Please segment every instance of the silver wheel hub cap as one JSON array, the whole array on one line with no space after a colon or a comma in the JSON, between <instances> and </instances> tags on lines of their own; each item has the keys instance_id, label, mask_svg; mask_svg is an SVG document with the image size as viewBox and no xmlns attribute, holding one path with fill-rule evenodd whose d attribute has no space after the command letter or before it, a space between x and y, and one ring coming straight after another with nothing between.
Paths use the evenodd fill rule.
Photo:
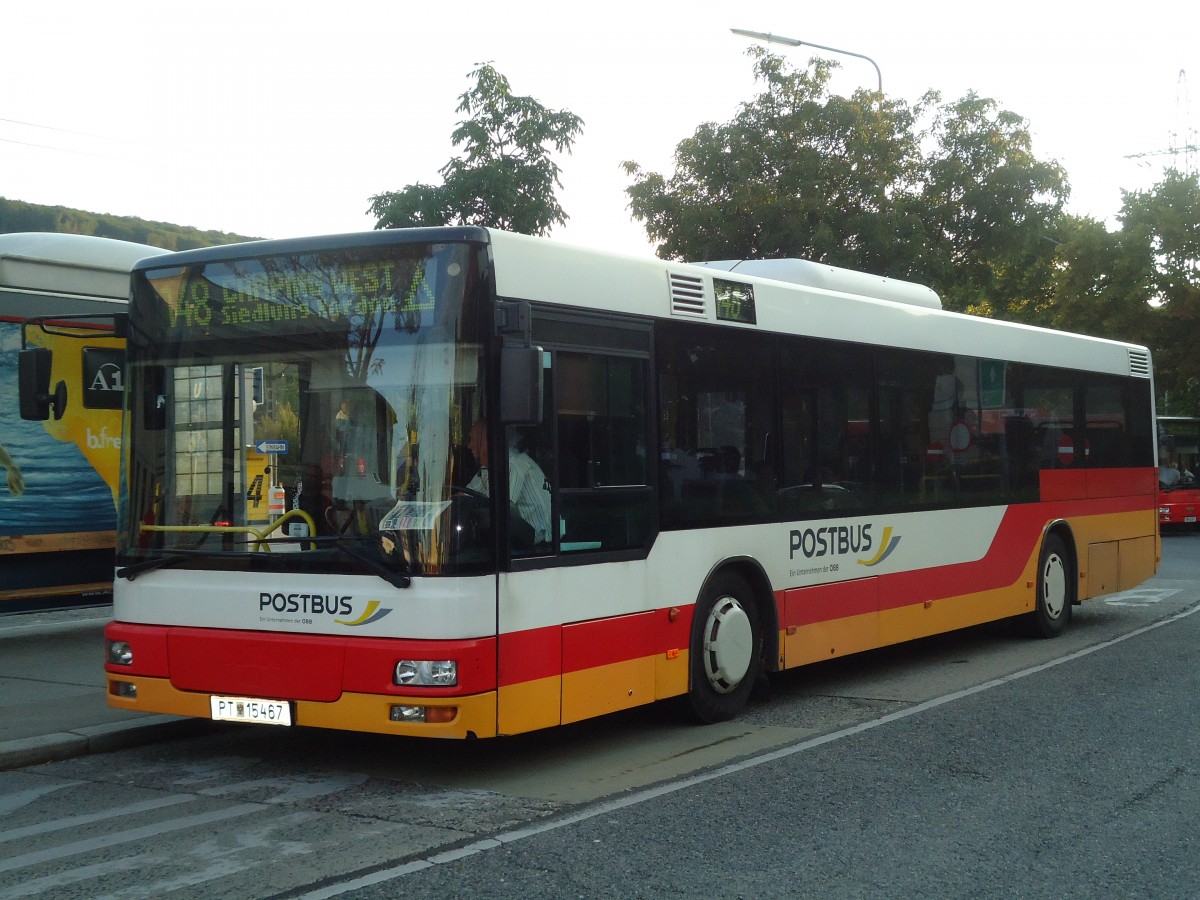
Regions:
<instances>
[{"instance_id":1,"label":"silver wheel hub cap","mask_svg":"<svg viewBox=\"0 0 1200 900\"><path fill-rule=\"evenodd\" d=\"M703 659L706 676L713 689L719 693L729 693L736 689L749 671L753 649L753 634L750 620L742 606L732 597L722 597L712 608L705 623L703 649Z\"/></svg>"},{"instance_id":2,"label":"silver wheel hub cap","mask_svg":"<svg viewBox=\"0 0 1200 900\"><path fill-rule=\"evenodd\" d=\"M1066 568L1061 556L1053 554L1046 559L1042 573L1043 585L1043 599L1046 612L1051 619L1057 619L1062 615L1067 603L1067 595Z\"/></svg>"}]
</instances>

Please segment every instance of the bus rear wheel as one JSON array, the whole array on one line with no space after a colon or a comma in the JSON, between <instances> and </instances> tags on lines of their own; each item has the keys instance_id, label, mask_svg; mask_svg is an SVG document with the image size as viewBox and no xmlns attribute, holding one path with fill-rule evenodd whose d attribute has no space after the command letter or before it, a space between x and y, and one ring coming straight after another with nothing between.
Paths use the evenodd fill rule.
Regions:
<instances>
[{"instance_id":1,"label":"bus rear wheel","mask_svg":"<svg viewBox=\"0 0 1200 900\"><path fill-rule=\"evenodd\" d=\"M1070 622L1074 597L1074 569L1064 541L1058 535L1050 534L1045 538L1039 558L1036 583L1036 602L1034 611L1026 616L1027 629L1032 636L1044 638L1053 638L1063 634Z\"/></svg>"},{"instance_id":2,"label":"bus rear wheel","mask_svg":"<svg viewBox=\"0 0 1200 900\"><path fill-rule=\"evenodd\" d=\"M695 718L704 723L713 723L733 718L745 707L762 667L762 634L758 612L751 589L740 577L725 573L712 579L701 594L694 611L690 656L688 707Z\"/></svg>"}]
</instances>

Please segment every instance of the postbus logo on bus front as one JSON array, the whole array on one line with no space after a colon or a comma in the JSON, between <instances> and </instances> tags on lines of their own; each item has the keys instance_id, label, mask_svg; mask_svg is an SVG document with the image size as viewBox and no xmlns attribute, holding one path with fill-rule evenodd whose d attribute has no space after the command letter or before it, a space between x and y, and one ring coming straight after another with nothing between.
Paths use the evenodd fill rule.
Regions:
<instances>
[{"instance_id":1,"label":"postbus logo on bus front","mask_svg":"<svg viewBox=\"0 0 1200 900\"><path fill-rule=\"evenodd\" d=\"M335 624L351 627L357 627L373 623L380 620L391 612L392 608L383 608L379 600L367 601L364 608L356 615L356 604L353 595L316 594L259 592L259 613L295 614L306 617L315 616L342 616L333 620ZM302 619L303 624L311 624L312 619Z\"/></svg>"}]
</instances>

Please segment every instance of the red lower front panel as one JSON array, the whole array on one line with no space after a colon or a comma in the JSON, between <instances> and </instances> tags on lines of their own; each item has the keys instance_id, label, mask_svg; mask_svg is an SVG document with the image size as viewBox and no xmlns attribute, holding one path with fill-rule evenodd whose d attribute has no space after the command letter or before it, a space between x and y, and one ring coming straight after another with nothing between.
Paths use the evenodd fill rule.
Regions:
<instances>
[{"instance_id":1,"label":"red lower front panel","mask_svg":"<svg viewBox=\"0 0 1200 900\"><path fill-rule=\"evenodd\" d=\"M107 639L128 641L133 650L133 666L107 665L109 673L167 677L174 688L183 691L331 702L344 692L413 695L458 696L495 690L496 673L495 638L442 641L334 637L113 623L106 628ZM450 688L401 688L391 682L395 664L402 659L454 659L458 661L458 686Z\"/></svg>"},{"instance_id":2,"label":"red lower front panel","mask_svg":"<svg viewBox=\"0 0 1200 900\"><path fill-rule=\"evenodd\" d=\"M1183 488L1172 491L1166 491L1160 492L1158 501L1159 515L1159 520L1162 525L1195 526L1200 518L1200 489Z\"/></svg>"}]
</instances>

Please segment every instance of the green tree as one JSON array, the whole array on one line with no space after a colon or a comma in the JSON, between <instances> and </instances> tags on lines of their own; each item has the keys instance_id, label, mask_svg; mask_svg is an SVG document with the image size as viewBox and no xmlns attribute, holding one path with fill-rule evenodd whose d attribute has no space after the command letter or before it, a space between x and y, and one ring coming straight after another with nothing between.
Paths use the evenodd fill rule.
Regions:
<instances>
[{"instance_id":1,"label":"green tree","mask_svg":"<svg viewBox=\"0 0 1200 900\"><path fill-rule=\"evenodd\" d=\"M468 76L475 79L475 86L460 96L457 111L466 115L452 134L452 143L463 150L438 172L444 180L441 185L411 184L400 190L372 196L369 210L377 219L377 228L460 224L494 227L540 236L568 218L556 199L560 169L551 156L551 150L568 153L584 122L570 111L552 111L530 97L513 95L508 80L490 64L482 64Z\"/></svg>"},{"instance_id":2,"label":"green tree","mask_svg":"<svg viewBox=\"0 0 1200 900\"><path fill-rule=\"evenodd\" d=\"M674 176L645 171L633 160L622 165L635 182L626 190L634 217L642 221L660 257L681 259L760 258L799 256L836 265L885 268L893 262L891 232L903 228L895 202L895 186L910 182L919 159L911 112L904 104L889 101L880 108L877 93L862 91L848 99L829 96L827 86L835 63L816 59L808 70L791 70L780 57L759 48L750 48L756 80L765 84L765 91L741 106L733 120L725 124L705 123L676 147Z\"/></svg>"},{"instance_id":3,"label":"green tree","mask_svg":"<svg viewBox=\"0 0 1200 900\"><path fill-rule=\"evenodd\" d=\"M922 137L922 144L931 148L922 163L918 189L906 199L911 216L921 221L928 250L921 256L925 271L914 273L937 290L948 308L1020 320L1036 319L1046 300L1055 253L1053 234L1069 191L1064 170L1056 163L1036 159L1027 120L972 92L957 101L938 106L931 126Z\"/></svg>"},{"instance_id":4,"label":"green tree","mask_svg":"<svg viewBox=\"0 0 1200 900\"><path fill-rule=\"evenodd\" d=\"M1153 309L1148 305L1151 270L1149 256L1143 252L1142 243L1123 230L1110 232L1103 223L1091 218L1063 215L1054 233L1055 249L1048 301L1027 322L1063 330L1149 345L1153 343L1155 325Z\"/></svg>"},{"instance_id":5,"label":"green tree","mask_svg":"<svg viewBox=\"0 0 1200 900\"><path fill-rule=\"evenodd\" d=\"M642 221L660 256L693 260L793 256L928 283L940 293L946 306L1020 318L1045 301L1055 247L1049 236L1068 191L1061 167L1035 159L1025 120L973 94L947 105L932 91L914 105L862 90L849 99L829 95L828 82L834 63L815 59L806 70L795 70L762 48L751 48L756 79L766 87L727 124L704 123L676 148L674 175L669 179L629 161L623 165L634 181L626 190L634 217Z\"/></svg>"},{"instance_id":6,"label":"green tree","mask_svg":"<svg viewBox=\"0 0 1200 900\"><path fill-rule=\"evenodd\" d=\"M1155 353L1156 386L1165 411L1174 414L1200 414L1200 355L1196 351L1198 330L1200 326L1200 175L1182 173L1173 168L1165 171L1163 180L1146 192L1126 192L1120 217L1123 235L1143 276L1144 289L1153 320L1153 329L1148 341Z\"/></svg>"}]
</instances>

